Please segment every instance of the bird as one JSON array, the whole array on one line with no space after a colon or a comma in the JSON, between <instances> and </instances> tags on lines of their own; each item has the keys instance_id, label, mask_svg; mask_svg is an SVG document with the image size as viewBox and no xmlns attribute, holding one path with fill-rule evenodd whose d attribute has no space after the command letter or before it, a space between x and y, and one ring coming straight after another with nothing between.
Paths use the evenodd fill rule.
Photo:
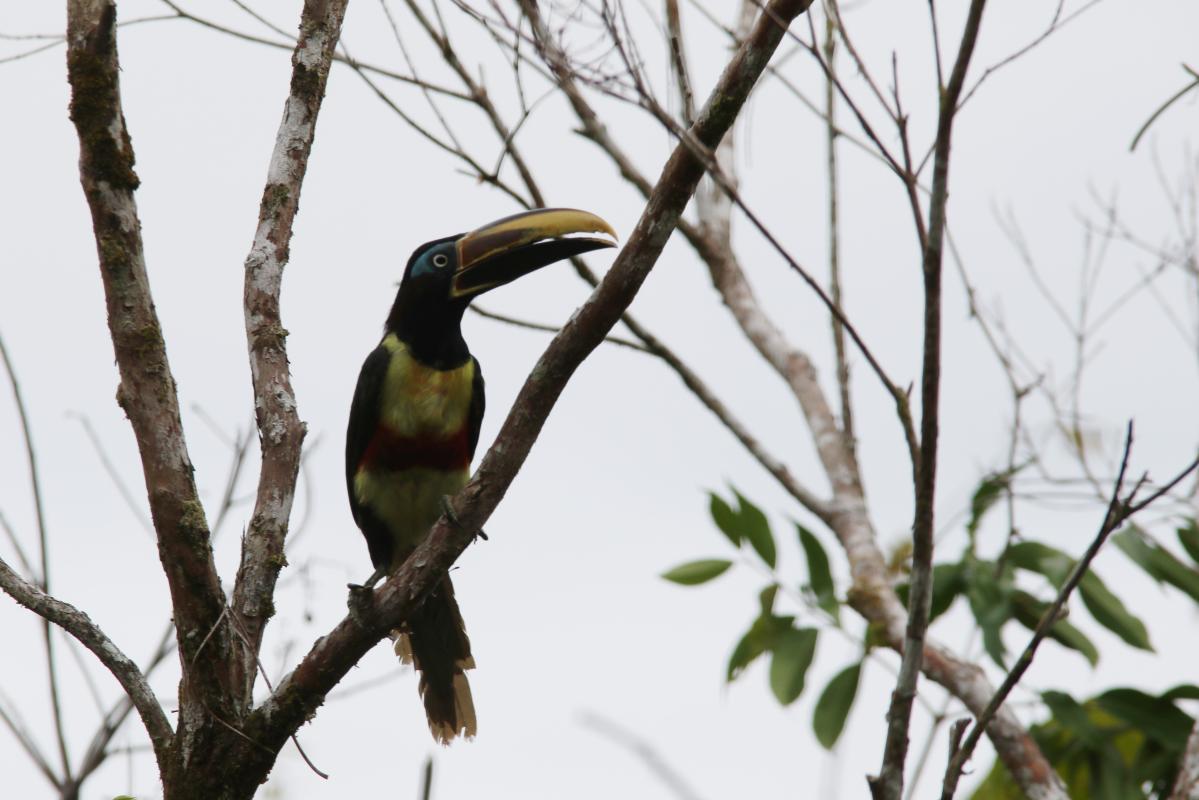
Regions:
<instances>
[{"instance_id":1,"label":"bird","mask_svg":"<svg viewBox=\"0 0 1199 800\"><path fill-rule=\"evenodd\" d=\"M600 216L574 209L551 208L531 210L505 217L466 233L433 240L418 247L409 258L380 340L364 361L352 400L347 429L345 457L347 489L353 518L365 539L374 572L363 585L350 584L351 592L366 591L399 568L449 506L448 500L467 483L485 408L483 373L463 338L460 320L474 297L560 260L615 245L616 233ZM396 655L420 672L419 689L431 732L436 742L446 745L462 734L469 740L477 734L477 719L465 670L474 668L474 658L448 574L392 636Z\"/></svg>"}]
</instances>

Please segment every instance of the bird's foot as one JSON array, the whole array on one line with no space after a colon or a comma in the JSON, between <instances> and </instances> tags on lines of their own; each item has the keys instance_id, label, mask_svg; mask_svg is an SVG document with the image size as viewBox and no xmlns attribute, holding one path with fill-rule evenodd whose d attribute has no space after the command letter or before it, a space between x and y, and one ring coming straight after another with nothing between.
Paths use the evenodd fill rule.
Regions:
<instances>
[{"instance_id":1,"label":"bird's foot","mask_svg":"<svg viewBox=\"0 0 1199 800\"><path fill-rule=\"evenodd\" d=\"M364 584L347 583L349 594L347 600L347 605L351 618L364 627L366 619L370 611L373 594L373 588L378 581L386 575L382 569L376 569Z\"/></svg>"},{"instance_id":2,"label":"bird's foot","mask_svg":"<svg viewBox=\"0 0 1199 800\"><path fill-rule=\"evenodd\" d=\"M456 527L460 529L465 529L452 505L452 499L450 495L442 495L440 499L441 509L446 518ZM487 535L481 528L475 532L476 539L489 540Z\"/></svg>"}]
</instances>

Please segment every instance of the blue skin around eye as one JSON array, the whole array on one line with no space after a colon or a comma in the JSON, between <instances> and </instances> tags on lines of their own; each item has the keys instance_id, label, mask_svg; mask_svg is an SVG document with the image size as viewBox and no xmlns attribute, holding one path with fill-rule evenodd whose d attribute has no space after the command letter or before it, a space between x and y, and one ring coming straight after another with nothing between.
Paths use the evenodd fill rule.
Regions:
<instances>
[{"instance_id":1,"label":"blue skin around eye","mask_svg":"<svg viewBox=\"0 0 1199 800\"><path fill-rule=\"evenodd\" d=\"M432 274L444 271L448 268L448 260L446 266L438 267L433 264L433 259L435 255L442 255L448 259L449 256L440 249L433 249L421 255L413 266L412 273L414 277L426 274Z\"/></svg>"}]
</instances>

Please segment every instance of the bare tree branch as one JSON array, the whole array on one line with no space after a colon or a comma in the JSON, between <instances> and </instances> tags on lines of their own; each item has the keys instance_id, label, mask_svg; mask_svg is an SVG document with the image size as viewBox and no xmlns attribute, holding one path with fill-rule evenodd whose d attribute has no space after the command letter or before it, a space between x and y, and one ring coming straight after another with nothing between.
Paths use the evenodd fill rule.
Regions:
<instances>
[{"instance_id":1,"label":"bare tree branch","mask_svg":"<svg viewBox=\"0 0 1199 800\"><path fill-rule=\"evenodd\" d=\"M157 538L159 554L170 590L185 678L180 694L180 732L201 726L206 716L200 697L218 698L230 696L222 690L230 676L219 663L231 644L225 632L209 637L223 617L226 602L214 564L206 517L198 496L180 418L177 395L149 286L134 192L140 182L133 168L134 154L121 107L116 36L116 9L113 0L71 0L68 5L68 77L72 89L71 116L80 138L80 179L91 211L108 311L108 322L121 379L117 397L135 432ZM210 658L198 659L200 641L212 640Z\"/></svg>"},{"instance_id":2,"label":"bare tree branch","mask_svg":"<svg viewBox=\"0 0 1199 800\"><path fill-rule=\"evenodd\" d=\"M118 681L138 712L149 735L156 756L160 763L165 763L175 735L166 716L142 673L91 620L87 615L70 605L51 597L13 572L6 562L0 560L0 587L20 604L44 619L63 628L93 653Z\"/></svg>"},{"instance_id":3,"label":"bare tree branch","mask_svg":"<svg viewBox=\"0 0 1199 800\"><path fill-rule=\"evenodd\" d=\"M939 424L939 403L941 360L941 283L951 137L959 100L977 40L986 0L972 0L954 65L948 83L940 97L932 189L928 214L927 239L922 250L925 310L921 396L922 405L919 459L916 474L912 563L906 628L900 673L891 700L883 762L879 775L869 781L875 800L901 800L912 705L921 668L932 593L932 567L934 544L934 515ZM920 213L918 205L912 209L918 218Z\"/></svg>"},{"instance_id":4,"label":"bare tree branch","mask_svg":"<svg viewBox=\"0 0 1199 800\"><path fill-rule=\"evenodd\" d=\"M298 416L279 308L283 271L289 259L289 247L319 112L348 0L306 0L293 56L291 86L275 142L259 212L259 222L245 266L244 309L262 462L254 511L245 536L232 602L239 629L244 633L238 667L241 689L240 703L250 706L258 656L265 627L274 612L273 597L278 575L285 562L284 545L297 482L305 426Z\"/></svg>"}]
</instances>

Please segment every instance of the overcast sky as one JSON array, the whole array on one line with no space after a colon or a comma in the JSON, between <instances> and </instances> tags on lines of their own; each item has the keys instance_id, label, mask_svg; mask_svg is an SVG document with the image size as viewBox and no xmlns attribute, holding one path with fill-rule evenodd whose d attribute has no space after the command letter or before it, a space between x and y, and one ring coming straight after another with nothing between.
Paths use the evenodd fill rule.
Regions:
<instances>
[{"instance_id":1,"label":"overcast sky","mask_svg":"<svg viewBox=\"0 0 1199 800\"><path fill-rule=\"evenodd\" d=\"M343 685L393 678L342 700L335 694L299 738L328 781L315 777L288 745L263 794L290 798L415 797L425 755L436 757L436 799L670 797L645 763L585 722L596 715L644 739L705 798L864 797L863 774L879 766L893 654L869 661L860 697L835 758L818 746L809 727L817 690L858 654L856 618L848 638L826 630L803 698L785 710L772 699L761 663L728 688L722 680L729 650L754 616L763 579L746 561L711 586L684 590L657 577L683 560L731 555L707 517L705 491L734 484L769 512L780 542L780 572L796 585L806 572L789 519L810 520L661 365L630 350L603 346L573 378L482 542L466 551L453 575L479 667L470 675L481 725L477 741L437 750L430 741L412 674L400 672L388 647L377 647ZM1183 0L1106 0L989 81L963 112L954 142L950 225L972 279L1052 386L1068 378L1072 343L997 224L996 212L1015 215L1048 285L1071 309L1085 248L1081 217L1101 215L1092 195L1116 196L1131 228L1155 244L1174 230L1153 161L1174 181L1194 159L1195 100L1168 110L1134 154L1128 144L1148 115L1188 80L1179 63L1198 64L1199 5ZM0 331L15 362L32 419L48 517L53 593L87 611L132 658L145 659L168 617L168 597L152 538L116 491L80 421L85 418L144 510L135 440L113 398L117 380L87 209L79 185L62 47L0 66L6 113L0 133ZM510 199L458 172L461 165L417 136L350 71L336 66L329 82L284 283L283 318L309 453L295 519L308 521L290 553L263 658L274 679L344 614L345 583L370 573L367 551L347 511L341 462L345 421L359 364L376 342L408 253L423 241L459 232L515 210ZM145 22L121 31L122 93L142 185L137 195L152 286L181 400L188 444L211 520L232 457L226 438L250 424L251 397L241 310L242 272L289 76L289 53L237 41L184 21ZM1158 293L1189 330L1189 342L1151 295L1142 293L1106 326L1084 393L1088 424L1112 451L1127 418L1137 419L1136 468L1163 478L1193 457L1197 436L1194 284L1165 275ZM738 333L684 242L669 245L632 310L694 367L803 482L826 488L793 400ZM920 303L917 250L899 183L875 161L843 145L843 253L848 311L898 383L919 382ZM737 154L747 198L799 259L823 276L827 250L823 128L777 82L766 81L747 108ZM945 384L939 522L952 521L985 471L1003 463L1011 411L1004 379L967 314L960 282L947 263ZM1131 653L1087 618L1080 623L1105 654L1093 673L1078 656L1047 650L1025 682L1085 696L1118 682L1158 689L1194 677L1195 637L1169 636L1166 615L1195 614L1182 598L1159 591L1114 551L1100 556L1097 569L1149 624L1158 654ZM576 135L565 103L551 96L519 131L551 204L590 209L627 235L642 206L599 151ZM935 99L925 2L874 2L847 15L858 48L888 85L893 50L917 143L933 131ZM904 536L911 518L910 470L888 399L855 359L858 433L873 521L888 549ZM809 291L744 223L736 223L736 244L765 307L832 381L828 324ZM7 599L0 603L0 685L48 753L53 751L38 625ZM487 377L488 409L480 444L487 446L548 336L468 315L464 332ZM485 307L550 324L563 322L586 295L570 268L560 265L485 297ZM15 405L0 391L0 508L30 553L37 538ZM1048 2L993 2L985 17L974 76L1037 36L1051 16ZM354 0L342 39L356 57L405 70L378 4ZM1080 553L1099 523L1099 510L1069 506L1026 512L1032 535ZM150 755L113 759L87 784L86 799L159 794ZM611 131L653 177L672 143L628 106L607 103ZM515 118L511 76L496 50L446 5L466 62L483 70L500 107ZM94 702L72 658L61 649L71 753L80 756L98 723ZM684 5L697 94L705 96L727 55L722 36ZM41 798L48 789L7 731L0 731L6 795ZM62 4L11 4L0 13L0 34L62 31ZM1109 253L1099 307L1119 296L1153 262L1125 247ZM451 120L485 165L501 151L477 114L451 107ZM237 505L215 548L227 591L249 505ZM452 82L405 15L398 15L423 76ZM801 53L785 71L813 98L823 97L817 65ZM961 608L934 635L977 656ZM434 125L420 93L384 82L402 108ZM666 71L641 10L633 10L652 74ZM946 50L960 35L960 3L941 3ZM294 30L300 3L263 4L263 14ZM213 17L270 36L233 5L215 4ZM106 704L118 697L115 682L84 654ZM166 10L147 0L119 4L123 21ZM941 536L942 557L956 558L963 544L959 523ZM821 530L843 592L847 567L831 536ZM170 707L177 675L166 668L152 681ZM116 742L139 747L145 739L132 717ZM938 741L924 792L939 778L944 741ZM0 56L24 52L39 41L0 41ZM1053 451L1045 408L1031 421ZM922 744L929 716L917 709L913 741ZM602 271L612 258L605 252L587 260ZM238 497L252 493L253 460ZM730 3L710 10L729 20Z\"/></svg>"}]
</instances>

